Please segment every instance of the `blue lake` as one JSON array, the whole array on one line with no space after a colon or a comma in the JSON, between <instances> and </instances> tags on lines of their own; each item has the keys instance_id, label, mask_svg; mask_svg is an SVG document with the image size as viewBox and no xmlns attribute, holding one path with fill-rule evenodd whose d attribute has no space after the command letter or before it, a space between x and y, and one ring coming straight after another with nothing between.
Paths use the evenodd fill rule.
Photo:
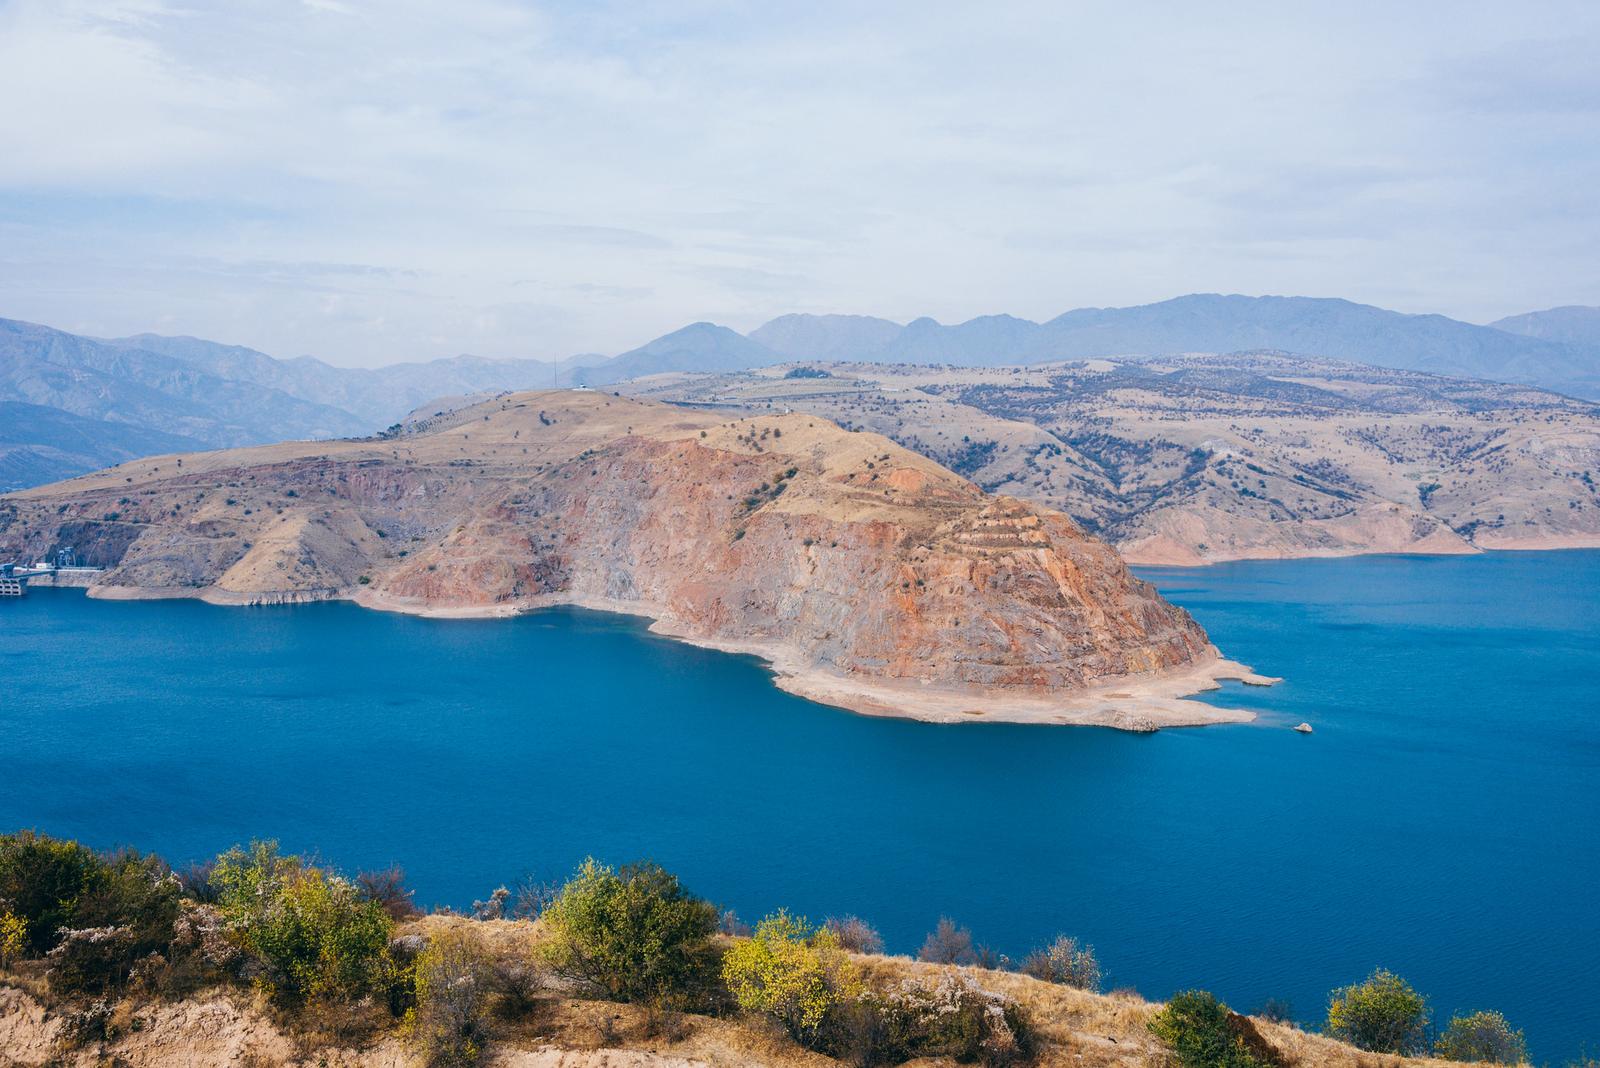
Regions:
<instances>
[{"instance_id":1,"label":"blue lake","mask_svg":"<svg viewBox=\"0 0 1600 1068\"><path fill-rule=\"evenodd\" d=\"M759 663L654 638L638 620L562 609L507 621L435 621L365 611L342 603L242 610L187 602L105 602L43 589L0 606L0 829L31 826L103 846L134 843L182 864L256 835L353 870L401 863L423 902L462 905L528 873L558 878L589 854L616 861L651 856L681 874L692 888L749 918L782 904L814 916L854 911L878 925L894 951L912 952L942 913L972 928L978 939L1014 956L1064 930L1094 943L1111 981L1156 997L1201 984L1246 1011L1270 996L1289 999L1302 1019L1320 1019L1328 989L1386 965L1431 995L1436 1013L1497 1007L1527 1031L1535 1060L1565 1060L1600 1034L1600 551L1446 558L1374 557L1144 572L1202 622L1227 654L1289 680L1273 690L1228 689L1211 699L1261 710L1259 723L1136 735L1096 729L986 725L935 726L854 716L779 693ZM1317 728L1310 737L1286 729L1304 718Z\"/></svg>"}]
</instances>

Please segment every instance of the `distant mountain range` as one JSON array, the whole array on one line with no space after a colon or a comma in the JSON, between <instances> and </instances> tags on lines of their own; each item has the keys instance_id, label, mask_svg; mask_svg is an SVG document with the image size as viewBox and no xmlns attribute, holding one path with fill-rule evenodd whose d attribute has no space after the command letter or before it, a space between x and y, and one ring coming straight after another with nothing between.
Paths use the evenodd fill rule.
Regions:
<instances>
[{"instance_id":1,"label":"distant mountain range","mask_svg":"<svg viewBox=\"0 0 1600 1068\"><path fill-rule=\"evenodd\" d=\"M1137 307L1077 309L1040 324L1007 315L986 316L947 326L927 317L903 324L870 316L793 314L779 317L745 335L715 323L697 322L611 358L589 353L553 362L530 359L491 360L469 355L369 369L340 368L308 356L281 360L252 349L194 338L143 334L110 340L84 337L29 323L0 319L0 400L60 410L84 421L72 423L14 416L6 438L11 467L0 489L90 469L127 450L238 446L279 440L363 435L388 426L433 399L558 384L600 386L667 372L730 372L796 360L950 364L969 368L1107 356L1272 350L1347 360L1382 367L1535 385L1583 397L1600 398L1600 308L1558 307L1479 326L1436 315L1410 315L1338 299L1200 294Z\"/></svg>"},{"instance_id":2,"label":"distant mountain range","mask_svg":"<svg viewBox=\"0 0 1600 1068\"><path fill-rule=\"evenodd\" d=\"M1600 307L1565 306L1509 317L1490 324L1495 329L1593 351L1600 350Z\"/></svg>"},{"instance_id":3,"label":"distant mountain range","mask_svg":"<svg viewBox=\"0 0 1600 1068\"><path fill-rule=\"evenodd\" d=\"M233 447L292 439L316 439L365 435L400 421L408 412L434 398L552 385L558 372L566 379L574 369L607 359L598 355L575 356L556 366L540 360L491 360L469 355L372 369L340 368L310 357L282 360L248 348L193 338L146 334L109 340L85 337L34 324L0 318L0 492L68 477L137 456L161 452Z\"/></svg>"},{"instance_id":4,"label":"distant mountain range","mask_svg":"<svg viewBox=\"0 0 1600 1068\"><path fill-rule=\"evenodd\" d=\"M572 377L576 384L598 385L667 372L691 370L722 372L746 369L784 361L784 355L728 328L707 322L697 322L599 364L576 371Z\"/></svg>"},{"instance_id":5,"label":"distant mountain range","mask_svg":"<svg viewBox=\"0 0 1600 1068\"><path fill-rule=\"evenodd\" d=\"M283 361L252 349L193 338L143 334L100 342L117 348L161 354L223 378L252 383L300 399L337 408L360 422L353 434L388 425L430 398L555 384L558 370L564 377L568 369L608 359L600 354L572 356L556 368L550 362L531 359L494 359L465 355L418 363L398 363L375 369L343 368L306 356ZM293 436L318 437L334 435L307 433Z\"/></svg>"},{"instance_id":6,"label":"distant mountain range","mask_svg":"<svg viewBox=\"0 0 1600 1068\"><path fill-rule=\"evenodd\" d=\"M1104 356L1276 350L1364 363L1375 366L1534 385L1587 397L1600 397L1600 308L1564 308L1514 317L1491 326L1474 325L1438 315L1410 315L1339 299L1292 297L1255 297L1202 294L1137 307L1077 309L1040 324L1007 315L986 316L949 326L925 317L904 325L865 316L785 315L743 336L708 323L695 324L586 371L586 382L601 384L667 371L726 371L747 369L785 360L939 363L966 367L1023 364Z\"/></svg>"},{"instance_id":7,"label":"distant mountain range","mask_svg":"<svg viewBox=\"0 0 1600 1068\"><path fill-rule=\"evenodd\" d=\"M202 441L133 425L83 417L58 408L11 401L0 401L0 492L48 483L144 456L206 448Z\"/></svg>"},{"instance_id":8,"label":"distant mountain range","mask_svg":"<svg viewBox=\"0 0 1600 1068\"><path fill-rule=\"evenodd\" d=\"M750 339L776 352L785 354L806 353L809 358L821 360L851 360L857 353L880 351L890 346L905 328L898 323L870 316L790 314L772 320L749 334Z\"/></svg>"},{"instance_id":9,"label":"distant mountain range","mask_svg":"<svg viewBox=\"0 0 1600 1068\"><path fill-rule=\"evenodd\" d=\"M90 419L141 427L217 446L233 446L291 437L329 437L362 432L366 426L357 416L328 404L296 397L251 379L213 372L205 362L163 354L129 344L95 340L28 323L0 320L0 399L49 406Z\"/></svg>"}]
</instances>

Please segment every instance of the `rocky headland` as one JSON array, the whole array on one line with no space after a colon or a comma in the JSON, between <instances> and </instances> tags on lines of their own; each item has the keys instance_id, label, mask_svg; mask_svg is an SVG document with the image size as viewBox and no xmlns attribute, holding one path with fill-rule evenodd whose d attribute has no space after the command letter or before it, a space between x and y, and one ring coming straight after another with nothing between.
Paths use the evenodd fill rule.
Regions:
<instances>
[{"instance_id":1,"label":"rocky headland","mask_svg":"<svg viewBox=\"0 0 1600 1068\"><path fill-rule=\"evenodd\" d=\"M1131 574L1114 551L1059 512L1011 497L988 495L968 480L876 434L847 431L814 414L735 417L586 391L510 394L411 421L383 436L154 457L0 498L0 559L38 560L70 545L81 562L105 567L88 592L110 598L187 596L241 606L343 598L374 608L443 616L493 616L564 604L646 615L664 635L768 659L784 689L860 712L936 720L1099 724L1139 730L1251 718L1249 714L1178 699L1228 678L1270 682L1222 658L1193 619Z\"/></svg>"}]
</instances>

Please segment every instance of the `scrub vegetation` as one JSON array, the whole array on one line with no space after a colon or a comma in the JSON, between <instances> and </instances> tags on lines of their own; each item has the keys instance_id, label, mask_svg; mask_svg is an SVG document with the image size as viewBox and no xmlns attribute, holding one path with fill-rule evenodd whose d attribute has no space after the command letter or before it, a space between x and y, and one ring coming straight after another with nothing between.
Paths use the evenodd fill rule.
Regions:
<instances>
[{"instance_id":1,"label":"scrub vegetation","mask_svg":"<svg viewBox=\"0 0 1600 1068\"><path fill-rule=\"evenodd\" d=\"M692 893L658 864L614 868L589 859L561 886L496 891L469 914L418 911L398 869L347 877L264 841L230 849L210 863L176 873L158 858L130 850L107 853L28 831L0 837L0 1045L15 1064L156 1063L140 1042L180 1041L194 1064L212 1064L200 1050L240 1030L252 1036L249 1059L234 1045L214 1063L374 1065L401 1062L463 1068L491 1061L494 1049L627 1050L627 1065L681 1065L687 1062L872 1066L908 1063L1130 1065L1226 1068L1308 1065L1390 1068L1427 1053L1466 1062L1516 1064L1527 1059L1524 1038L1496 1011L1459 1015L1432 1037L1426 999L1386 970L1332 994L1322 1035L1264 1014L1243 1017L1203 990L1183 992L1161 1006L1124 991L1101 995L1101 967L1091 948L1064 934L1015 963L979 945L953 919L941 919L916 959L884 956L879 933L855 915L816 923L781 909L749 927Z\"/></svg>"}]
</instances>

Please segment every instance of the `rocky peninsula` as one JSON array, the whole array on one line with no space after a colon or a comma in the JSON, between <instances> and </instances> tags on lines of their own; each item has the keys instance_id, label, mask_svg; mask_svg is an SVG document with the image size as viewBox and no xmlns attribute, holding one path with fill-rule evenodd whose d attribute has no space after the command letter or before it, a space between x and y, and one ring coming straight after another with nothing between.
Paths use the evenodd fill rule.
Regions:
<instances>
[{"instance_id":1,"label":"rocky peninsula","mask_svg":"<svg viewBox=\"0 0 1600 1068\"><path fill-rule=\"evenodd\" d=\"M717 413L581 390L511 394L413 419L375 437L154 457L0 498L0 559L40 559L70 545L81 562L105 567L88 592L106 598L187 596L241 606L343 598L374 608L440 616L495 616L566 604L649 616L660 634L767 659L785 690L863 713L955 722L998 721L1105 725L1137 730L1249 719L1250 714L1179 699L1229 678L1270 682L1221 657L1194 619L1131 574L1113 549L1050 508L984 492L972 482L876 434L847 431L817 415L787 413L730 419Z\"/></svg>"}]
</instances>

